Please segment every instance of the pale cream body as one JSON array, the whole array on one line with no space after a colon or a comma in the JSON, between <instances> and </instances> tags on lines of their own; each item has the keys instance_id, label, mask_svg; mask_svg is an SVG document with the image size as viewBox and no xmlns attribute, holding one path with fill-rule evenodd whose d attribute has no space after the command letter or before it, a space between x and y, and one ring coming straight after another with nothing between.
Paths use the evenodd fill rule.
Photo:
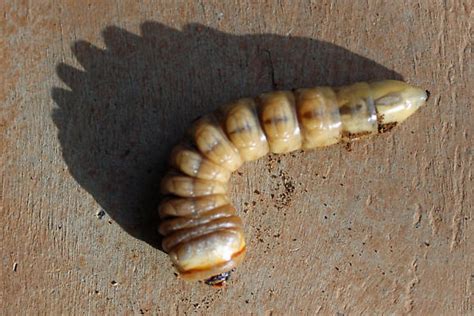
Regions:
<instances>
[{"instance_id":1,"label":"pale cream body","mask_svg":"<svg viewBox=\"0 0 474 316\"><path fill-rule=\"evenodd\" d=\"M372 83L359 83L349 86L337 88L323 87L266 93L254 99L247 98L236 101L211 114L196 121L189 132L190 138L184 143L175 147L170 158L172 169L162 180L162 193L172 196L160 204L160 215L163 219L159 232L164 235L163 247L169 254L181 277L188 280L202 280L233 269L243 260L245 253L245 244L242 222L231 205L227 196L227 183L232 172L239 168L244 161L255 160L269 153L287 153L301 148L310 149L353 140L361 137L384 132L413 114L427 99L427 92L399 81L386 80Z\"/></svg>"}]
</instances>

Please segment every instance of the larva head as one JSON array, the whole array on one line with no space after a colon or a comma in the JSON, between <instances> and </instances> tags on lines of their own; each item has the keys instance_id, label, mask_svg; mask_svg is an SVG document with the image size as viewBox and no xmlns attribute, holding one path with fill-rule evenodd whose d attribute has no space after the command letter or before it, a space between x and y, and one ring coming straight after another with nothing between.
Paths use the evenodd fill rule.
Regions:
<instances>
[{"instance_id":1,"label":"larva head","mask_svg":"<svg viewBox=\"0 0 474 316\"><path fill-rule=\"evenodd\" d=\"M196 281L201 280L206 281L207 285L220 286L230 277L230 271L237 267L242 261L245 255L246 250L243 232L239 229L227 229L207 234L179 245L170 250L169 254L174 265L178 271L181 278L190 281Z\"/></svg>"},{"instance_id":2,"label":"larva head","mask_svg":"<svg viewBox=\"0 0 474 316\"><path fill-rule=\"evenodd\" d=\"M393 80L386 80L370 83L371 92L376 108L378 114L379 122L381 125L401 123L403 121L411 115L427 101L429 95L428 91L409 85L405 82Z\"/></svg>"}]
</instances>

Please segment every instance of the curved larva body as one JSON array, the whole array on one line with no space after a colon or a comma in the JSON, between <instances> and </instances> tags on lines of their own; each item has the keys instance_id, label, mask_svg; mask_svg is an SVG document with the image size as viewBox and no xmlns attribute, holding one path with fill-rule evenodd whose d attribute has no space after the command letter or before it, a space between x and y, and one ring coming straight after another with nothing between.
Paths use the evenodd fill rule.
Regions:
<instances>
[{"instance_id":1,"label":"curved larva body","mask_svg":"<svg viewBox=\"0 0 474 316\"><path fill-rule=\"evenodd\" d=\"M399 81L388 80L371 83L359 83L341 88L320 87L290 91L277 91L263 94L253 99L249 98L241 99L197 120L189 131L189 139L175 147L171 155L170 162L173 169L162 180L162 193L171 195L160 204L160 215L163 220L159 230L164 236L163 247L169 254L181 277L187 280L204 280L218 275L215 282L219 283L228 276L227 272L236 267L242 260L245 254L245 243L242 224L227 196L227 184L232 172L236 170L246 161L255 160L269 153L287 153L301 148L310 149L349 141L365 136L384 132L403 121L425 103L428 97L426 92Z\"/></svg>"}]
</instances>

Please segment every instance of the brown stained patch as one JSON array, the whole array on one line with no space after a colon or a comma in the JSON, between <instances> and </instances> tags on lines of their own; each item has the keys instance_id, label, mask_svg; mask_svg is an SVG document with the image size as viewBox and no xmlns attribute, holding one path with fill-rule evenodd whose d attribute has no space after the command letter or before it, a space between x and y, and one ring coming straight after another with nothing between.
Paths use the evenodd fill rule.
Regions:
<instances>
[{"instance_id":1,"label":"brown stained patch","mask_svg":"<svg viewBox=\"0 0 474 316\"><path fill-rule=\"evenodd\" d=\"M384 115L385 114L381 114L377 113L377 122L378 126L383 125Z\"/></svg>"},{"instance_id":2,"label":"brown stained patch","mask_svg":"<svg viewBox=\"0 0 474 316\"><path fill-rule=\"evenodd\" d=\"M353 133L345 131L343 131L341 137L342 135L342 142L348 142L359 139L363 137L370 136L372 133L373 132L367 131L357 133Z\"/></svg>"},{"instance_id":3,"label":"brown stained patch","mask_svg":"<svg viewBox=\"0 0 474 316\"><path fill-rule=\"evenodd\" d=\"M393 122L391 123L383 124L379 124L378 127L378 133L382 134L391 131L397 124L397 122Z\"/></svg>"},{"instance_id":4,"label":"brown stained patch","mask_svg":"<svg viewBox=\"0 0 474 316\"><path fill-rule=\"evenodd\" d=\"M351 152L352 150L351 145L352 147L352 141L356 140L372 135L373 133L369 131L362 132L356 133L352 133L345 131L343 131L341 135L341 139L340 144L341 142L346 150L346 151Z\"/></svg>"},{"instance_id":5,"label":"brown stained patch","mask_svg":"<svg viewBox=\"0 0 474 316\"><path fill-rule=\"evenodd\" d=\"M344 147L347 152L351 152L352 151L351 142L346 142L344 145Z\"/></svg>"},{"instance_id":6,"label":"brown stained patch","mask_svg":"<svg viewBox=\"0 0 474 316\"><path fill-rule=\"evenodd\" d=\"M350 115L361 110L363 106L363 105L359 103L354 105L352 104L347 104L340 107L339 110L340 115Z\"/></svg>"},{"instance_id":7,"label":"brown stained patch","mask_svg":"<svg viewBox=\"0 0 474 316\"><path fill-rule=\"evenodd\" d=\"M377 115L378 131L379 134L382 134L391 131L397 124L397 122L395 122L383 124L384 116L383 114L379 114L381 115Z\"/></svg>"}]
</instances>

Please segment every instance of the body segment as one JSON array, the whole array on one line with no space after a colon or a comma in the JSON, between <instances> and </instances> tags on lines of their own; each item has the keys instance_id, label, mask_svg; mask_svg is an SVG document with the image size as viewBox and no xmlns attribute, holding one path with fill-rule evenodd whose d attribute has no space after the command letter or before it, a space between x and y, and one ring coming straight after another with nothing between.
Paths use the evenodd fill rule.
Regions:
<instances>
[{"instance_id":1,"label":"body segment","mask_svg":"<svg viewBox=\"0 0 474 316\"><path fill-rule=\"evenodd\" d=\"M253 99L248 98L239 100L227 106L221 111L221 115L225 131L232 143L236 146L240 153L240 155L244 161L252 161L266 155L269 151L269 145L265 134L260 124L257 111L257 105Z\"/></svg>"},{"instance_id":2,"label":"body segment","mask_svg":"<svg viewBox=\"0 0 474 316\"><path fill-rule=\"evenodd\" d=\"M271 153L287 153L301 148L301 142L302 144L300 129L296 113L295 104L295 98L293 93L288 91L275 91L277 92L265 93L256 98L259 104L260 120L262 126L268 141Z\"/></svg>"},{"instance_id":3,"label":"body segment","mask_svg":"<svg viewBox=\"0 0 474 316\"><path fill-rule=\"evenodd\" d=\"M296 103L298 116L301 127L303 141L302 148L309 149L331 145L339 142L342 132L341 118L335 92L330 87L319 87L311 89L300 89L295 91Z\"/></svg>"},{"instance_id":4,"label":"body segment","mask_svg":"<svg viewBox=\"0 0 474 316\"><path fill-rule=\"evenodd\" d=\"M169 162L176 171L169 172L162 182L162 193L171 195L161 203L159 211L162 221L159 232L164 235L163 247L169 254L181 277L187 280L207 280L213 284L219 284L227 279L230 271L243 260L245 253L245 243L242 224L227 196L227 183L232 172L239 168L244 161L256 160L269 152L284 153L302 148L309 149L350 141L361 137L384 132L403 121L425 103L428 97L427 92L399 81L387 80L371 83L358 83L340 88L320 87L291 91L277 91L263 94L253 99L249 98L238 100L196 121L188 134L191 138L174 148Z\"/></svg>"}]
</instances>

